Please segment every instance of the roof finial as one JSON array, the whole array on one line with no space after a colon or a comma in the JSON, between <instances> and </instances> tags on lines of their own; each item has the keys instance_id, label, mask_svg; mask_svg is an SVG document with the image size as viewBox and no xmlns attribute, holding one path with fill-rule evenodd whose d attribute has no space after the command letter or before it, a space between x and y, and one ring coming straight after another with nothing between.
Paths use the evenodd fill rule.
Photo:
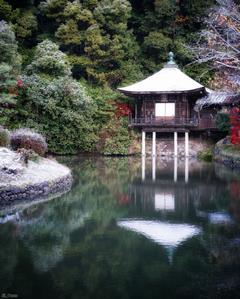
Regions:
<instances>
[{"instance_id":1,"label":"roof finial","mask_svg":"<svg viewBox=\"0 0 240 299\"><path fill-rule=\"evenodd\" d=\"M174 53L173 52L169 52L168 57L169 55L169 59L168 64L175 64L174 57Z\"/></svg>"},{"instance_id":2,"label":"roof finial","mask_svg":"<svg viewBox=\"0 0 240 299\"><path fill-rule=\"evenodd\" d=\"M169 58L167 64L166 63L164 67L167 68L178 68L178 67L175 61L174 60L174 54L173 52L169 52L168 56Z\"/></svg>"}]
</instances>

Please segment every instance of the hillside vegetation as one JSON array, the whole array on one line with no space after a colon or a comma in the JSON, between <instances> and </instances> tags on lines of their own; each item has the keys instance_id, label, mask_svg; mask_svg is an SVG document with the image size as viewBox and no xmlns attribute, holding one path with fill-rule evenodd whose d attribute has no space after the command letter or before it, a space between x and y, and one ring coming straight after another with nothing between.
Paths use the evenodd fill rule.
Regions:
<instances>
[{"instance_id":1,"label":"hillside vegetation","mask_svg":"<svg viewBox=\"0 0 240 299\"><path fill-rule=\"evenodd\" d=\"M1 79L0 88L0 124L11 129L21 127L31 128L45 135L51 152L63 154L73 154L81 151L90 152L98 151L103 153L126 154L136 139L136 135L129 131L125 119L128 110L120 108L122 103L130 104L128 99L118 93L116 87L134 82L160 69L166 61L169 50L175 52L177 62L188 74L205 84L212 78L213 72L204 63L199 66L192 64L193 55L185 45L194 42L203 25L203 18L207 16L209 8L216 4L211 0L188 0L184 1L162 0L145 0L141 1L131 0L77 0L73 1L63 0L0 0L0 75Z\"/></svg>"}]
</instances>

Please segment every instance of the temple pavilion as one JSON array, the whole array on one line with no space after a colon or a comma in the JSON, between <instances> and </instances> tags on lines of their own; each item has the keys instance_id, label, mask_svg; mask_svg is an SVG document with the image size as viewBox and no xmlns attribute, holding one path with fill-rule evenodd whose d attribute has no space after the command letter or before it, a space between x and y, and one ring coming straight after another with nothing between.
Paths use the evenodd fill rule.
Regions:
<instances>
[{"instance_id":1,"label":"temple pavilion","mask_svg":"<svg viewBox=\"0 0 240 299\"><path fill-rule=\"evenodd\" d=\"M178 133L185 133L185 155L188 156L189 150L189 133L195 131L201 132L205 131L216 130L215 121L215 117L219 109L217 107L218 103L215 102L213 106L209 106L205 105L204 109L199 108L202 102L208 102L209 96L213 92L191 78L181 71L174 60L174 55L171 51L169 54L169 60L160 71L141 81L126 87L117 88L122 93L134 99L134 111L129 117L129 126L141 130L142 134L142 154L145 155L145 142L146 132L152 133L152 139L153 143L152 152L152 156L156 155L156 132L174 133L174 155L177 156L177 151Z\"/></svg>"}]
</instances>

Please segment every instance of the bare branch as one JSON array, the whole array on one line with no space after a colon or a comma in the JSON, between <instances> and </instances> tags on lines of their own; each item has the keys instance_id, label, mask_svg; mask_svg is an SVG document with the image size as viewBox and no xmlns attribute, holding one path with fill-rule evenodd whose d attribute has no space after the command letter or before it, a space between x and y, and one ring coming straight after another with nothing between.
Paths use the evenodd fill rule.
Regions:
<instances>
[{"instance_id":1,"label":"bare branch","mask_svg":"<svg viewBox=\"0 0 240 299\"><path fill-rule=\"evenodd\" d=\"M199 63L208 63L210 68L219 71L223 75L217 76L224 78L224 75L227 79L229 85L231 80L240 87L239 80L234 80L240 77L240 15L239 6L237 6L233 0L217 0L218 5L214 7L209 11L209 15L205 21L206 29L200 32L198 40L192 45L185 46L193 53L195 59L187 66Z\"/></svg>"}]
</instances>

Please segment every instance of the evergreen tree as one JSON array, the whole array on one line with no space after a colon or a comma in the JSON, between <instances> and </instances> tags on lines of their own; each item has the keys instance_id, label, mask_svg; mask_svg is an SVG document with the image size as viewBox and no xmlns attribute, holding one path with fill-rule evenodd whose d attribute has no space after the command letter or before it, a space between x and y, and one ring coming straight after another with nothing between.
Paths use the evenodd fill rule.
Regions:
<instances>
[{"instance_id":1,"label":"evergreen tree","mask_svg":"<svg viewBox=\"0 0 240 299\"><path fill-rule=\"evenodd\" d=\"M7 106L15 103L16 99L17 92L16 87L17 89L17 79L19 74L20 68L20 58L17 52L17 44L14 33L10 26L4 21L0 21L0 105Z\"/></svg>"},{"instance_id":2,"label":"evergreen tree","mask_svg":"<svg viewBox=\"0 0 240 299\"><path fill-rule=\"evenodd\" d=\"M21 41L23 41L30 37L32 37L34 33L36 33L38 26L37 19L36 17L31 10L17 10L16 16L13 20L14 24L14 28L17 38L21 39Z\"/></svg>"},{"instance_id":3,"label":"evergreen tree","mask_svg":"<svg viewBox=\"0 0 240 299\"><path fill-rule=\"evenodd\" d=\"M6 1L2 0L0 0L0 19L2 19L8 22L10 22L14 25L13 27L16 37L20 39L21 42L23 42L27 39L33 36L33 34L37 32L38 24L37 19L33 12L33 11L34 10L29 7L30 3L25 3L25 7L18 8L20 7L18 6L15 8Z\"/></svg>"},{"instance_id":4,"label":"evergreen tree","mask_svg":"<svg viewBox=\"0 0 240 299\"><path fill-rule=\"evenodd\" d=\"M12 6L7 3L6 1L2 0L0 0L0 20L11 21L12 17Z\"/></svg>"},{"instance_id":5,"label":"evergreen tree","mask_svg":"<svg viewBox=\"0 0 240 299\"><path fill-rule=\"evenodd\" d=\"M71 72L69 64L67 61L67 55L60 51L58 45L48 40L44 40L43 42L38 45L36 49L34 58L32 62L26 69L28 75L35 75L37 74L47 76L53 78L61 77L66 76L70 76Z\"/></svg>"},{"instance_id":6,"label":"evergreen tree","mask_svg":"<svg viewBox=\"0 0 240 299\"><path fill-rule=\"evenodd\" d=\"M49 146L50 151L63 154L72 153L76 153L78 150L87 151L93 150L96 137L95 132L96 128L93 122L93 116L95 112L95 105L91 98L87 95L83 86L72 78L70 68L65 54L60 51L58 46L51 41L45 40L37 46L34 58L32 62L26 69L26 75L22 76L24 88L23 92L17 103L16 108L9 117L7 124L10 127L19 126L32 128L42 133L46 136Z\"/></svg>"},{"instance_id":7,"label":"evergreen tree","mask_svg":"<svg viewBox=\"0 0 240 299\"><path fill-rule=\"evenodd\" d=\"M128 28L128 20L131 14L131 6L128 0L117 0L111 1L107 0L101 1L85 1L81 2L77 0L73 1L62 1L57 3L54 0L42 2L39 6L45 16L52 19L55 18L59 25L55 35L59 41L62 49L68 53L69 59L73 66L73 72L74 76L79 77L83 75L87 78L89 82L105 85L115 86L119 84L129 76L129 67L126 65L131 65L134 70L134 76L139 78L140 72L136 65L138 64L135 57L138 57L139 49L132 32Z\"/></svg>"}]
</instances>

